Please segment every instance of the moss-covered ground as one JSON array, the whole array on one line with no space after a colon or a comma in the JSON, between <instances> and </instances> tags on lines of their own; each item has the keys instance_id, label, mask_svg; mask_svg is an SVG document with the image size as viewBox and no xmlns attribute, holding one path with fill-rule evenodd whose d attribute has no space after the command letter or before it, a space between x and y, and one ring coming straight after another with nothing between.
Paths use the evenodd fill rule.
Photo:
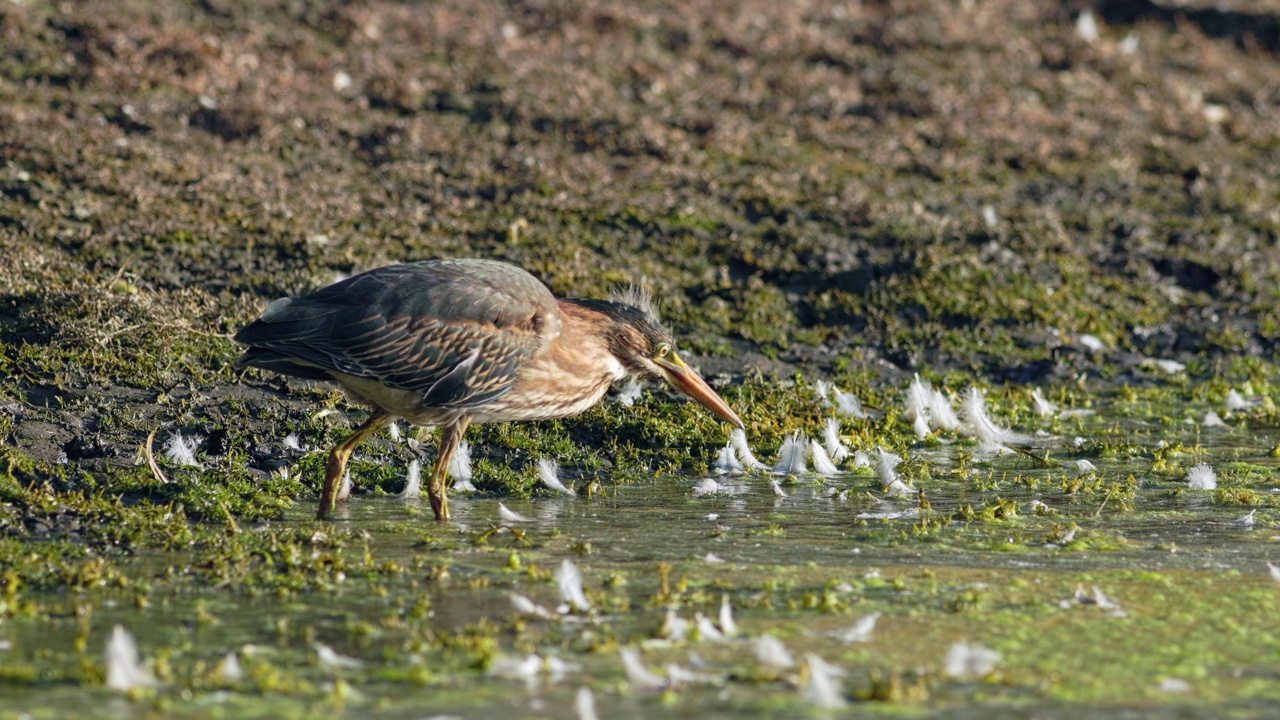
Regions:
<instances>
[{"instance_id":1,"label":"moss-covered ground","mask_svg":"<svg viewBox=\"0 0 1280 720\"><path fill-rule=\"evenodd\" d=\"M1280 278L1280 4L1266 0L1230 4L976 0L950 3L286 2L19 2L0 8L0 717L311 717L317 714L571 716L578 687L592 688L602 716L791 716L809 711L807 651L845 669L842 697L867 713L961 717L1266 716L1277 698L1276 582L1268 576L1278 521ZM355 496L332 524L310 520L324 453L366 414L330 387L235 370L233 333L271 301L389 261L466 255L502 259L527 267L560 295L599 296L618 283L646 282L679 342L743 418L758 456L769 461L790 431L818 436L831 410L813 396L818 379L858 395L872 417L840 420L850 447L904 453L903 477L924 495L892 500L869 469L784 480L780 499L762 474L722 479L721 493L693 497L726 438L723 425L656 387L630 409L612 401L565 421L472 428L477 496L457 498L458 522L439 527L423 505L394 499L416 450L382 432L354 458ZM915 372L949 393L984 386L995 418L1030 436L1022 453L991 458L953 432L918 440L901 416L904 390ZM117 622L135 634L156 686L118 695L104 688L103 645ZM713 616L726 596L739 616L736 640L659 639L665 611ZM704 677L653 692L625 681L617 650L632 646L656 672L673 662ZM593 611L560 616L553 572L566 557L581 564ZM948 677L942 658L957 639L995 649L1002 661L976 678ZM544 670L534 688L493 671L528 651L571 663L564 679ZM554 499L538 486L533 460L555 458L581 496ZM754 660L754 641L769 632L797 654L796 667L774 670ZM869 643L844 643L830 634L875 611L882 615ZM197 469L165 460L162 447L177 433L196 439ZM1204 461L1218 473L1217 490L1187 489L1187 469ZM554 619L519 618L510 591L551 607ZM345 668L322 663L316 642L362 662ZM1033 413L1033 387L1062 409L1048 418ZM502 528L497 502L532 519ZM232 651L245 672L233 682L219 668ZM1119 608L1090 604L1095 586Z\"/></svg>"}]
</instances>

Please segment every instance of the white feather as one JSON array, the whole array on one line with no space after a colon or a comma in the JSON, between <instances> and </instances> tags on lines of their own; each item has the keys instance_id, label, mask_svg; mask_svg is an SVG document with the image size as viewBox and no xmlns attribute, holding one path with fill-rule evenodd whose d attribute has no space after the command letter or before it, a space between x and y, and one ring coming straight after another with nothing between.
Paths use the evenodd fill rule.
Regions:
<instances>
[{"instance_id":1,"label":"white feather","mask_svg":"<svg viewBox=\"0 0 1280 720\"><path fill-rule=\"evenodd\" d=\"M218 674L223 681L230 683L236 683L243 679L244 674L239 661L238 656L235 652L228 652L218 666L217 669Z\"/></svg>"},{"instance_id":2,"label":"white feather","mask_svg":"<svg viewBox=\"0 0 1280 720\"><path fill-rule=\"evenodd\" d=\"M715 466L718 471L722 473L739 473L743 471L743 466L739 461L732 442L728 442L720 451L715 462Z\"/></svg>"},{"instance_id":3,"label":"white feather","mask_svg":"<svg viewBox=\"0 0 1280 720\"><path fill-rule=\"evenodd\" d=\"M626 407L632 407L643 393L643 387L635 379L630 379L619 391L617 395L617 399L619 403Z\"/></svg>"},{"instance_id":4,"label":"white feather","mask_svg":"<svg viewBox=\"0 0 1280 720\"><path fill-rule=\"evenodd\" d=\"M913 423L923 416L927 420L928 414L930 386L916 374L908 388L904 401L903 418Z\"/></svg>"},{"instance_id":5,"label":"white feather","mask_svg":"<svg viewBox=\"0 0 1280 720\"><path fill-rule=\"evenodd\" d=\"M1187 484L1189 489L1214 489L1217 487L1216 474L1210 465L1202 463L1194 466L1189 469L1186 475Z\"/></svg>"},{"instance_id":6,"label":"white feather","mask_svg":"<svg viewBox=\"0 0 1280 720\"><path fill-rule=\"evenodd\" d=\"M761 636L756 640L754 648L757 662L762 665L777 669L784 669L792 667L795 663L794 659L783 643L771 635L766 634Z\"/></svg>"},{"instance_id":7,"label":"white feather","mask_svg":"<svg viewBox=\"0 0 1280 720\"><path fill-rule=\"evenodd\" d=\"M658 633L659 637L677 642L685 639L687 635L689 627L689 623L686 619L680 618L674 608L669 607L665 616L663 624Z\"/></svg>"},{"instance_id":8,"label":"white feather","mask_svg":"<svg viewBox=\"0 0 1280 720\"><path fill-rule=\"evenodd\" d=\"M979 645L971 645L965 642L957 642L950 647L944 662L945 674L951 677L974 679L982 678L992 672L1001 659L1000 654L994 651Z\"/></svg>"},{"instance_id":9,"label":"white feather","mask_svg":"<svg viewBox=\"0 0 1280 720\"><path fill-rule=\"evenodd\" d=\"M361 660L347 656L338 653L330 647L318 642L311 643L317 655L317 661L322 668L333 670L336 669L353 669L359 667L364 663Z\"/></svg>"},{"instance_id":10,"label":"white feather","mask_svg":"<svg viewBox=\"0 0 1280 720\"><path fill-rule=\"evenodd\" d=\"M598 720L593 692L588 686L583 686L578 689L575 699L575 711L577 715L577 720Z\"/></svg>"},{"instance_id":11,"label":"white feather","mask_svg":"<svg viewBox=\"0 0 1280 720\"><path fill-rule=\"evenodd\" d=\"M626 678L629 684L647 690L661 689L667 684L666 680L648 670L643 664L638 651L633 648L625 647L620 650Z\"/></svg>"},{"instance_id":12,"label":"white feather","mask_svg":"<svg viewBox=\"0 0 1280 720\"><path fill-rule=\"evenodd\" d=\"M711 478L703 478L693 489L693 493L694 497L702 497L715 494L719 491L719 483L715 480Z\"/></svg>"},{"instance_id":13,"label":"white feather","mask_svg":"<svg viewBox=\"0 0 1280 720\"><path fill-rule=\"evenodd\" d=\"M282 446L288 449L298 451L304 450L296 433L290 433L282 440Z\"/></svg>"},{"instance_id":14,"label":"white feather","mask_svg":"<svg viewBox=\"0 0 1280 720\"><path fill-rule=\"evenodd\" d=\"M1031 393L1033 409L1036 414L1041 417L1048 417L1053 415L1059 411L1058 406L1045 399L1039 388L1033 388Z\"/></svg>"},{"instance_id":15,"label":"white feather","mask_svg":"<svg viewBox=\"0 0 1280 720\"><path fill-rule=\"evenodd\" d=\"M888 451L881 447L876 448L876 473L883 487L890 487L898 478L896 467L902 462L903 458L898 455Z\"/></svg>"},{"instance_id":16,"label":"white feather","mask_svg":"<svg viewBox=\"0 0 1280 720\"><path fill-rule=\"evenodd\" d=\"M819 380L814 383L813 389L816 396L823 407L831 407L832 405L829 399L832 389L830 384L823 380Z\"/></svg>"},{"instance_id":17,"label":"white feather","mask_svg":"<svg viewBox=\"0 0 1280 720\"><path fill-rule=\"evenodd\" d=\"M804 698L809 702L820 708L827 709L835 709L844 707L847 703L840 690L839 678L843 676L843 671L839 668L826 662L815 654L806 654L805 658L808 669L808 677L802 691Z\"/></svg>"},{"instance_id":18,"label":"white feather","mask_svg":"<svg viewBox=\"0 0 1280 720\"><path fill-rule=\"evenodd\" d=\"M972 387L964 394L961 413L967 428L978 442L978 451L986 453L1006 451L1005 443L1027 441L1026 437L995 424L987 415L984 393L976 387Z\"/></svg>"},{"instance_id":19,"label":"white feather","mask_svg":"<svg viewBox=\"0 0 1280 720\"><path fill-rule=\"evenodd\" d=\"M389 424L388 429L390 437L393 442L399 442L401 438L401 432L398 422L393 422Z\"/></svg>"},{"instance_id":20,"label":"white feather","mask_svg":"<svg viewBox=\"0 0 1280 720\"><path fill-rule=\"evenodd\" d=\"M955 430L960 426L960 422L948 396L939 390L930 388L926 399L929 412L930 423L933 428L949 432Z\"/></svg>"},{"instance_id":21,"label":"white feather","mask_svg":"<svg viewBox=\"0 0 1280 720\"><path fill-rule=\"evenodd\" d=\"M106 686L113 691L125 692L141 687L148 687L156 684L154 677L140 666L136 644L132 635L120 625L115 625L106 645L104 653L106 669Z\"/></svg>"},{"instance_id":22,"label":"white feather","mask_svg":"<svg viewBox=\"0 0 1280 720\"><path fill-rule=\"evenodd\" d=\"M718 618L720 630L724 636L729 637L737 634L737 626L733 616L732 609L728 596L723 596Z\"/></svg>"},{"instance_id":23,"label":"white feather","mask_svg":"<svg viewBox=\"0 0 1280 720\"><path fill-rule=\"evenodd\" d=\"M470 446L468 442L461 441L450 459L445 472L455 479L451 489L456 492L474 492L478 490L472 482L473 472L472 473Z\"/></svg>"},{"instance_id":24,"label":"white feather","mask_svg":"<svg viewBox=\"0 0 1280 720\"><path fill-rule=\"evenodd\" d=\"M779 458L772 468L773 473L782 475L793 474L802 474L807 471L805 457L810 442L801 433L797 432L788 436L779 450Z\"/></svg>"},{"instance_id":25,"label":"white feather","mask_svg":"<svg viewBox=\"0 0 1280 720\"><path fill-rule=\"evenodd\" d=\"M1224 409L1228 411L1232 411L1244 409L1256 404L1246 400L1234 389L1230 389L1226 397L1224 403Z\"/></svg>"},{"instance_id":26,"label":"white feather","mask_svg":"<svg viewBox=\"0 0 1280 720\"><path fill-rule=\"evenodd\" d=\"M335 499L338 501L346 500L350 495L353 488L353 484L351 479L350 470L347 470L344 474L342 480L336 493Z\"/></svg>"},{"instance_id":27,"label":"white feather","mask_svg":"<svg viewBox=\"0 0 1280 720\"><path fill-rule=\"evenodd\" d=\"M562 600L569 604L579 611L585 611L590 609L591 605L585 594L581 575L576 565L570 560L565 558L557 575L557 581Z\"/></svg>"},{"instance_id":28,"label":"white feather","mask_svg":"<svg viewBox=\"0 0 1280 720\"><path fill-rule=\"evenodd\" d=\"M866 413L863 409L859 399L851 393L845 393L838 388L834 388L833 401L837 414L855 419L863 419L867 417Z\"/></svg>"},{"instance_id":29,"label":"white feather","mask_svg":"<svg viewBox=\"0 0 1280 720\"><path fill-rule=\"evenodd\" d=\"M1280 566L1275 565L1269 562L1265 564L1267 564L1269 576L1273 581L1280 582Z\"/></svg>"},{"instance_id":30,"label":"white feather","mask_svg":"<svg viewBox=\"0 0 1280 720\"><path fill-rule=\"evenodd\" d=\"M498 510L499 516L502 521L507 523L518 522L528 522L530 519L512 511L503 504L504 503L498 502Z\"/></svg>"},{"instance_id":31,"label":"white feather","mask_svg":"<svg viewBox=\"0 0 1280 720\"><path fill-rule=\"evenodd\" d=\"M725 636L715 625L712 621L700 612L695 613L695 626L698 632L698 636L701 641L716 641L723 640Z\"/></svg>"},{"instance_id":32,"label":"white feather","mask_svg":"<svg viewBox=\"0 0 1280 720\"><path fill-rule=\"evenodd\" d=\"M757 460L751 450L748 444L744 429L733 429L730 434L730 440L736 451L738 460L746 469L750 470L765 469L767 466Z\"/></svg>"},{"instance_id":33,"label":"white feather","mask_svg":"<svg viewBox=\"0 0 1280 720\"><path fill-rule=\"evenodd\" d=\"M858 469L864 467L872 467L872 458L862 451L858 451L854 453L851 463L853 469Z\"/></svg>"},{"instance_id":34,"label":"white feather","mask_svg":"<svg viewBox=\"0 0 1280 720\"><path fill-rule=\"evenodd\" d=\"M782 487L778 480L774 479L770 481L770 486L773 493L777 498L787 498L788 495Z\"/></svg>"},{"instance_id":35,"label":"white feather","mask_svg":"<svg viewBox=\"0 0 1280 720\"><path fill-rule=\"evenodd\" d=\"M823 446L816 441L811 441L810 446L810 451L814 468L814 472L819 475L833 475L840 471L828 455Z\"/></svg>"},{"instance_id":36,"label":"white feather","mask_svg":"<svg viewBox=\"0 0 1280 720\"><path fill-rule=\"evenodd\" d=\"M865 643L871 641L871 637L881 613L873 612L862 617L849 628L834 633L835 637L845 643Z\"/></svg>"},{"instance_id":37,"label":"white feather","mask_svg":"<svg viewBox=\"0 0 1280 720\"><path fill-rule=\"evenodd\" d=\"M164 456L166 460L175 465L187 467L193 467L203 469L203 465L195 457L194 450L199 444L199 437L184 438L180 432L175 432L169 439L165 447Z\"/></svg>"},{"instance_id":38,"label":"white feather","mask_svg":"<svg viewBox=\"0 0 1280 720\"><path fill-rule=\"evenodd\" d=\"M421 466L419 460L415 459L410 462L407 469L406 480L406 484L404 490L400 493L400 497L406 499L414 499L420 497L421 493Z\"/></svg>"},{"instance_id":39,"label":"white feather","mask_svg":"<svg viewBox=\"0 0 1280 720\"><path fill-rule=\"evenodd\" d=\"M849 454L849 450L843 443L840 437L840 428L839 421L835 418L828 418L824 426L824 433L825 449L828 455L833 462L842 462Z\"/></svg>"},{"instance_id":40,"label":"white feather","mask_svg":"<svg viewBox=\"0 0 1280 720\"><path fill-rule=\"evenodd\" d=\"M917 415L912 424L914 434L919 439L923 439L929 435L929 415L926 413Z\"/></svg>"},{"instance_id":41,"label":"white feather","mask_svg":"<svg viewBox=\"0 0 1280 720\"><path fill-rule=\"evenodd\" d=\"M558 476L559 467L553 460L543 458L537 462L537 471L539 478L543 485L552 490L571 497L576 496L575 489L565 486Z\"/></svg>"}]
</instances>

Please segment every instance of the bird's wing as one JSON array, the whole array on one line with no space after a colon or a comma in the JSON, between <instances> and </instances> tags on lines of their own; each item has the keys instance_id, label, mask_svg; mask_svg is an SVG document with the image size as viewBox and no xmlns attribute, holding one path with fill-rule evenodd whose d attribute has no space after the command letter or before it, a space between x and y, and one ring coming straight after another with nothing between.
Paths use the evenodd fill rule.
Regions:
<instances>
[{"instance_id":1,"label":"bird's wing","mask_svg":"<svg viewBox=\"0 0 1280 720\"><path fill-rule=\"evenodd\" d=\"M467 407L484 403L509 389L520 366L559 332L559 313L555 298L543 284L522 270L499 262L473 261L433 261L385 267L363 273L304 296L273 302L260 317L240 331L235 339L251 347L238 362L307 377L323 377L330 371L371 379L389 387L421 393L424 407Z\"/></svg>"}]
</instances>

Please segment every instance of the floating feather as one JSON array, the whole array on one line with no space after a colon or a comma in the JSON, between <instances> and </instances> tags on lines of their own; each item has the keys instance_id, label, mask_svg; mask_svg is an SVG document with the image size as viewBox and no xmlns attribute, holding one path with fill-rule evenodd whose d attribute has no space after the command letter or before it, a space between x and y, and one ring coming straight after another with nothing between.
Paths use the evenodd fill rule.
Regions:
<instances>
[{"instance_id":1,"label":"floating feather","mask_svg":"<svg viewBox=\"0 0 1280 720\"><path fill-rule=\"evenodd\" d=\"M364 662L359 659L339 654L330 647L318 642L312 644L317 656L317 661L322 668L334 670L337 669L352 669L360 667Z\"/></svg>"},{"instance_id":2,"label":"floating feather","mask_svg":"<svg viewBox=\"0 0 1280 720\"><path fill-rule=\"evenodd\" d=\"M757 662L762 665L777 669L786 669L795 665L794 659L783 643L771 635L766 634L761 636L756 640L754 648Z\"/></svg>"},{"instance_id":3,"label":"floating feather","mask_svg":"<svg viewBox=\"0 0 1280 720\"><path fill-rule=\"evenodd\" d=\"M767 466L757 460L751 450L748 443L744 430L738 429L734 429L730 434L730 441L733 445L737 453L737 457L743 466L749 470L765 469Z\"/></svg>"},{"instance_id":4,"label":"floating feather","mask_svg":"<svg viewBox=\"0 0 1280 720\"><path fill-rule=\"evenodd\" d=\"M339 501L345 500L350 496L353 486L349 469L344 474L336 494L335 499Z\"/></svg>"},{"instance_id":5,"label":"floating feather","mask_svg":"<svg viewBox=\"0 0 1280 720\"><path fill-rule=\"evenodd\" d=\"M833 633L836 638L845 643L865 643L871 641L871 635L874 630L881 613L870 613L860 618L849 628Z\"/></svg>"},{"instance_id":6,"label":"floating feather","mask_svg":"<svg viewBox=\"0 0 1280 720\"><path fill-rule=\"evenodd\" d=\"M1202 425L1205 427L1224 427L1226 424L1218 413L1215 411L1209 410L1205 415L1202 421Z\"/></svg>"},{"instance_id":7,"label":"floating feather","mask_svg":"<svg viewBox=\"0 0 1280 720\"><path fill-rule=\"evenodd\" d=\"M917 439L923 439L929 435L929 415L925 413L916 416L912 424L913 431Z\"/></svg>"},{"instance_id":8,"label":"floating feather","mask_svg":"<svg viewBox=\"0 0 1280 720\"><path fill-rule=\"evenodd\" d=\"M923 417L927 420L929 412L928 408L930 388L926 382L922 381L917 373L908 388L904 401L903 418L914 423Z\"/></svg>"},{"instance_id":9,"label":"floating feather","mask_svg":"<svg viewBox=\"0 0 1280 720\"><path fill-rule=\"evenodd\" d=\"M900 478L896 478L884 489L887 495L900 499L907 499L917 494L917 490L903 482Z\"/></svg>"},{"instance_id":10,"label":"floating feather","mask_svg":"<svg viewBox=\"0 0 1280 720\"><path fill-rule=\"evenodd\" d=\"M166 444L164 454L165 459L176 466L193 467L203 469L203 465L196 459L194 451L199 445L199 437L184 438L180 432L175 432Z\"/></svg>"},{"instance_id":11,"label":"floating feather","mask_svg":"<svg viewBox=\"0 0 1280 720\"><path fill-rule=\"evenodd\" d=\"M1273 581L1280 582L1280 566L1275 565L1269 562L1265 564L1267 564L1268 570L1269 575Z\"/></svg>"},{"instance_id":12,"label":"floating feather","mask_svg":"<svg viewBox=\"0 0 1280 720\"><path fill-rule=\"evenodd\" d=\"M1025 441L1025 437L995 424L987 415L984 393L976 387L971 387L964 395L961 410L961 414L969 430L978 442L979 452L996 452L1007 451L1005 443Z\"/></svg>"},{"instance_id":13,"label":"floating feather","mask_svg":"<svg viewBox=\"0 0 1280 720\"><path fill-rule=\"evenodd\" d=\"M521 522L528 522L529 518L516 513L505 506L503 503L499 502L498 507L499 516L502 521L506 523Z\"/></svg>"},{"instance_id":14,"label":"floating feather","mask_svg":"<svg viewBox=\"0 0 1280 720\"><path fill-rule=\"evenodd\" d=\"M810 442L801 433L797 432L788 436L779 450L779 458L772 468L773 473L782 475L795 474L802 474L806 472L805 456Z\"/></svg>"},{"instance_id":15,"label":"floating feather","mask_svg":"<svg viewBox=\"0 0 1280 720\"><path fill-rule=\"evenodd\" d=\"M543 485L552 490L571 497L576 496L574 489L565 486L558 476L559 469L557 464L552 460L543 458L537 462L537 471L539 478Z\"/></svg>"},{"instance_id":16,"label":"floating feather","mask_svg":"<svg viewBox=\"0 0 1280 720\"><path fill-rule=\"evenodd\" d=\"M716 494L719 489L719 483L711 478L703 478L693 489L693 493L694 497L701 497Z\"/></svg>"},{"instance_id":17,"label":"floating feather","mask_svg":"<svg viewBox=\"0 0 1280 720\"><path fill-rule=\"evenodd\" d=\"M1234 389L1230 389L1226 397L1224 403L1224 410L1231 411L1246 409L1253 404L1246 400Z\"/></svg>"},{"instance_id":18,"label":"floating feather","mask_svg":"<svg viewBox=\"0 0 1280 720\"><path fill-rule=\"evenodd\" d=\"M971 645L965 642L957 642L950 647L944 662L945 674L951 677L966 679L978 679L990 674L1001 660L1000 654L992 650L976 644Z\"/></svg>"},{"instance_id":19,"label":"floating feather","mask_svg":"<svg viewBox=\"0 0 1280 720\"><path fill-rule=\"evenodd\" d=\"M840 690L838 679L844 675L843 670L826 662L816 655L810 653L805 656L808 673L806 682L802 689L802 693L805 699L819 708L828 709L835 709L844 707L847 703Z\"/></svg>"},{"instance_id":20,"label":"floating feather","mask_svg":"<svg viewBox=\"0 0 1280 720\"><path fill-rule=\"evenodd\" d=\"M957 429L960 425L960 421L947 395L941 391L930 387L926 399L929 412L930 425L934 428L949 432Z\"/></svg>"},{"instance_id":21,"label":"floating feather","mask_svg":"<svg viewBox=\"0 0 1280 720\"><path fill-rule=\"evenodd\" d=\"M598 720L593 692L589 687L583 686L578 689L575 700L575 711L577 715L577 720Z\"/></svg>"},{"instance_id":22,"label":"floating feather","mask_svg":"<svg viewBox=\"0 0 1280 720\"><path fill-rule=\"evenodd\" d=\"M727 595L723 596L718 618L720 630L724 636L731 637L737 634L737 627L732 612L732 608Z\"/></svg>"},{"instance_id":23,"label":"floating feather","mask_svg":"<svg viewBox=\"0 0 1280 720\"><path fill-rule=\"evenodd\" d=\"M120 625L115 625L104 651L106 670L106 686L113 691L127 692L136 688L154 686L156 682L149 672L145 671L140 665L136 644L132 635Z\"/></svg>"},{"instance_id":24,"label":"floating feather","mask_svg":"<svg viewBox=\"0 0 1280 720\"><path fill-rule=\"evenodd\" d=\"M531 687L536 686L539 674L543 667L543 660L536 654L531 653L521 658L506 656L500 656L494 659L486 671L487 676L492 677L521 680Z\"/></svg>"},{"instance_id":25,"label":"floating feather","mask_svg":"<svg viewBox=\"0 0 1280 720\"><path fill-rule=\"evenodd\" d=\"M770 481L771 489L776 498L787 498L788 494L783 489L779 481L775 479Z\"/></svg>"},{"instance_id":26,"label":"floating feather","mask_svg":"<svg viewBox=\"0 0 1280 720\"><path fill-rule=\"evenodd\" d=\"M903 458L881 447L876 449L876 473L883 487L890 487L898 478L896 467L902 462Z\"/></svg>"},{"instance_id":27,"label":"floating feather","mask_svg":"<svg viewBox=\"0 0 1280 720\"><path fill-rule=\"evenodd\" d=\"M695 613L695 626L697 630L700 641L716 641L723 640L725 636L715 625L712 621L700 612Z\"/></svg>"},{"instance_id":28,"label":"floating feather","mask_svg":"<svg viewBox=\"0 0 1280 720\"><path fill-rule=\"evenodd\" d=\"M679 616L674 608L668 608L662 627L659 629L658 636L662 638L677 642L684 640L687 636L689 626L689 622Z\"/></svg>"},{"instance_id":29,"label":"floating feather","mask_svg":"<svg viewBox=\"0 0 1280 720\"><path fill-rule=\"evenodd\" d=\"M415 459L410 462L407 469L406 480L406 484L404 490L400 493L400 497L406 499L414 499L420 497L421 491L421 466L419 460Z\"/></svg>"},{"instance_id":30,"label":"floating feather","mask_svg":"<svg viewBox=\"0 0 1280 720\"><path fill-rule=\"evenodd\" d=\"M843 443L840 437L840 428L839 421L834 418L828 418L824 426L824 435L825 449L830 459L834 462L840 462L849 456L849 450Z\"/></svg>"},{"instance_id":31,"label":"floating feather","mask_svg":"<svg viewBox=\"0 0 1280 720\"><path fill-rule=\"evenodd\" d=\"M810 446L810 452L812 459L815 473L819 475L833 475L840 471L828 455L823 446L816 441L811 441Z\"/></svg>"},{"instance_id":32,"label":"floating feather","mask_svg":"<svg viewBox=\"0 0 1280 720\"><path fill-rule=\"evenodd\" d=\"M570 560L565 558L557 575L557 583L562 599L579 611L585 611L590 609L591 605L584 592L581 575L576 565Z\"/></svg>"},{"instance_id":33,"label":"floating feather","mask_svg":"<svg viewBox=\"0 0 1280 720\"><path fill-rule=\"evenodd\" d=\"M235 683L243 679L244 674L238 659L238 655L234 652L228 652L219 664L217 668L217 673L224 682Z\"/></svg>"},{"instance_id":34,"label":"floating feather","mask_svg":"<svg viewBox=\"0 0 1280 720\"><path fill-rule=\"evenodd\" d=\"M1031 394L1033 409L1036 414L1041 417L1048 417L1053 415L1058 412L1059 408L1054 404L1045 399L1039 388L1033 388Z\"/></svg>"},{"instance_id":35,"label":"floating feather","mask_svg":"<svg viewBox=\"0 0 1280 720\"><path fill-rule=\"evenodd\" d=\"M1189 469L1186 475L1187 484L1190 489L1214 489L1217 487L1216 474L1210 465L1202 463L1194 466Z\"/></svg>"},{"instance_id":36,"label":"floating feather","mask_svg":"<svg viewBox=\"0 0 1280 720\"><path fill-rule=\"evenodd\" d=\"M743 466L739 461L732 442L728 442L720 451L715 462L715 466L718 471L722 473L739 473L743 471Z\"/></svg>"},{"instance_id":37,"label":"floating feather","mask_svg":"<svg viewBox=\"0 0 1280 720\"><path fill-rule=\"evenodd\" d=\"M664 679L648 670L642 662L638 651L633 648L625 647L620 650L625 673L628 683L642 689L654 690L663 688L668 683Z\"/></svg>"},{"instance_id":38,"label":"floating feather","mask_svg":"<svg viewBox=\"0 0 1280 720\"><path fill-rule=\"evenodd\" d=\"M509 597L514 609L519 615L543 618L548 618L553 617L552 613L545 608L537 604L528 597L515 593L510 593Z\"/></svg>"},{"instance_id":39,"label":"floating feather","mask_svg":"<svg viewBox=\"0 0 1280 720\"><path fill-rule=\"evenodd\" d=\"M873 464L871 457L862 451L858 451L854 453L851 463L853 469L858 469L864 467L871 467Z\"/></svg>"}]
</instances>

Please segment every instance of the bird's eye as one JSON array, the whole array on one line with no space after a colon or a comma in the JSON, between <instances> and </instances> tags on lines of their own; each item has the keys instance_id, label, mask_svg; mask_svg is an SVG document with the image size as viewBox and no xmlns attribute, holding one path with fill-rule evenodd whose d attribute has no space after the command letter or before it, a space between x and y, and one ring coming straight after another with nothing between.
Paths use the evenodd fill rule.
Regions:
<instances>
[{"instance_id":1,"label":"bird's eye","mask_svg":"<svg viewBox=\"0 0 1280 720\"><path fill-rule=\"evenodd\" d=\"M663 359L670 355L671 351L671 347L668 344L664 343L659 345L655 353L655 357L659 359Z\"/></svg>"}]
</instances>

